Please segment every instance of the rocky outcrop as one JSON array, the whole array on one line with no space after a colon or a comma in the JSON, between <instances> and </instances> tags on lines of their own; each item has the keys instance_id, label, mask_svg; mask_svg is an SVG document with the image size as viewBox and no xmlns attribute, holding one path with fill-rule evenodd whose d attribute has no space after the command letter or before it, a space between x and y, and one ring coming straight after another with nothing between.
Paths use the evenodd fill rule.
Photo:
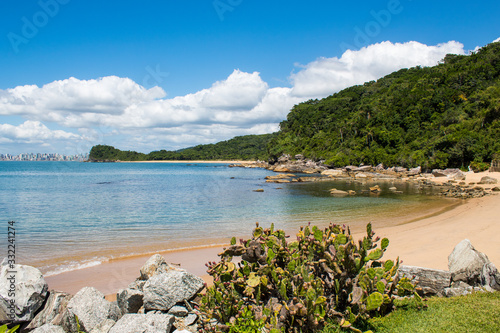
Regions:
<instances>
[{"instance_id":1,"label":"rocky outcrop","mask_svg":"<svg viewBox=\"0 0 500 333\"><path fill-rule=\"evenodd\" d=\"M454 249L448 258L448 268L452 275L452 281L456 282L461 281L473 286L481 284L481 275L484 265L490 262L486 255L476 250L467 238L456 245Z\"/></svg>"},{"instance_id":2,"label":"rocky outcrop","mask_svg":"<svg viewBox=\"0 0 500 333\"><path fill-rule=\"evenodd\" d=\"M121 317L121 311L115 303L105 300L104 295L96 289L92 287L84 287L70 300L67 306L68 319L64 325L66 330L73 332L77 330L75 317L77 315L81 329L87 332L91 331L103 321L109 319L116 321Z\"/></svg>"},{"instance_id":3,"label":"rocky outcrop","mask_svg":"<svg viewBox=\"0 0 500 333\"><path fill-rule=\"evenodd\" d=\"M200 278L182 269L178 269L174 270L170 270L165 273L156 274L147 281L143 288L144 294L144 306L146 310L154 310L167 311L177 303L192 299L195 296L204 288L204 281Z\"/></svg>"},{"instance_id":4,"label":"rocky outcrop","mask_svg":"<svg viewBox=\"0 0 500 333\"><path fill-rule=\"evenodd\" d=\"M423 295L434 295L443 296L444 289L450 286L451 282L451 273L448 271L433 269L426 268L414 266L409 266L401 265L399 268L398 273L400 277L406 277L413 280L417 283L417 287L421 288Z\"/></svg>"},{"instance_id":5,"label":"rocky outcrop","mask_svg":"<svg viewBox=\"0 0 500 333\"><path fill-rule=\"evenodd\" d=\"M49 292L49 296L43 308L34 318L26 328L28 330L40 327L46 324L51 324L59 326L63 325L65 318L67 305L73 296L67 293L52 290Z\"/></svg>"},{"instance_id":6,"label":"rocky outcrop","mask_svg":"<svg viewBox=\"0 0 500 333\"><path fill-rule=\"evenodd\" d=\"M466 199L473 198L479 198L484 196L488 194L482 187L473 187L461 185L454 185L456 186L451 186L445 189L439 193L439 195L447 197Z\"/></svg>"},{"instance_id":7,"label":"rocky outcrop","mask_svg":"<svg viewBox=\"0 0 500 333\"><path fill-rule=\"evenodd\" d=\"M9 322L24 322L32 320L37 312L43 304L48 292L48 286L41 272L36 268L30 266L14 264L9 266L5 260L1 265L0 276L0 323ZM15 294L15 299L11 296Z\"/></svg>"},{"instance_id":8,"label":"rocky outcrop","mask_svg":"<svg viewBox=\"0 0 500 333\"><path fill-rule=\"evenodd\" d=\"M347 196L350 194L346 191L340 190L333 188L335 189L331 189L330 192L331 195L337 197L342 197Z\"/></svg>"},{"instance_id":9,"label":"rocky outcrop","mask_svg":"<svg viewBox=\"0 0 500 333\"><path fill-rule=\"evenodd\" d=\"M110 330L109 333L131 333L144 332L159 333L170 332L172 328L172 325L175 319L174 316L163 314L151 313L146 314L126 314L119 320L116 323Z\"/></svg>"}]
</instances>

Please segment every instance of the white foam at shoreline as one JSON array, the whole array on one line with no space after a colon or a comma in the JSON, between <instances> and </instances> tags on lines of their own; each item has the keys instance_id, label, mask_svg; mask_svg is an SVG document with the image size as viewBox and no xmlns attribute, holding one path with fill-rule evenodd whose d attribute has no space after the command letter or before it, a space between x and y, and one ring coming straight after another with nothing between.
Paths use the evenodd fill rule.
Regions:
<instances>
[{"instance_id":1,"label":"white foam at shoreline","mask_svg":"<svg viewBox=\"0 0 500 333\"><path fill-rule=\"evenodd\" d=\"M108 260L106 259L101 259L99 260L93 260L87 261L80 263L73 262L68 264L66 264L59 266L52 270L50 270L42 274L46 277L57 275L68 272L82 269L97 266Z\"/></svg>"}]
</instances>

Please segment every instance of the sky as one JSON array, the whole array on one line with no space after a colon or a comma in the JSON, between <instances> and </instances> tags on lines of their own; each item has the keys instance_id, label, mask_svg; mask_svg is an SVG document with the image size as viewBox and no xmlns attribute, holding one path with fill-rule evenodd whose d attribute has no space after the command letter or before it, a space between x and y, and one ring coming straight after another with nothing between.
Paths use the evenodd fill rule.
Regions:
<instances>
[{"instance_id":1,"label":"sky","mask_svg":"<svg viewBox=\"0 0 500 333\"><path fill-rule=\"evenodd\" d=\"M140 1L50 0L5 0L0 2L0 154L43 153L79 154L88 152L94 144L108 144L120 149L146 152L163 149L175 150L200 144L213 143L241 135L276 132L292 106L308 99L323 98L350 86L377 79L401 68L436 65L447 53L466 54L498 39L500 35L500 2L398 0L338 2L329 0L298 1L224 0L151 0Z\"/></svg>"}]
</instances>

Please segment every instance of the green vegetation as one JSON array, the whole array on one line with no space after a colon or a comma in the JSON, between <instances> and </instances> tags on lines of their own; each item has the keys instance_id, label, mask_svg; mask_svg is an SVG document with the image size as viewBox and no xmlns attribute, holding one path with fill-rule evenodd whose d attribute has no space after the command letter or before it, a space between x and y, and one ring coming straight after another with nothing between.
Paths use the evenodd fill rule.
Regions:
<instances>
[{"instance_id":1,"label":"green vegetation","mask_svg":"<svg viewBox=\"0 0 500 333\"><path fill-rule=\"evenodd\" d=\"M269 144L271 156L277 157L283 153L294 154L300 153L311 159L324 160L329 164L336 166L371 164L399 165L408 167L421 166L425 168L466 167L472 162L490 162L494 154L500 152L500 56L500 43L496 42L485 47L470 56L447 55L439 65L432 67L403 69L378 80L348 88L322 100L311 100L295 106L281 126L278 136Z\"/></svg>"},{"instance_id":2,"label":"green vegetation","mask_svg":"<svg viewBox=\"0 0 500 333\"><path fill-rule=\"evenodd\" d=\"M7 325L6 324L1 326L0 327L0 333L11 333L16 332L16 331L20 326L21 325L17 325L9 329Z\"/></svg>"},{"instance_id":3,"label":"green vegetation","mask_svg":"<svg viewBox=\"0 0 500 333\"><path fill-rule=\"evenodd\" d=\"M111 146L103 145L99 145L92 147L89 156L89 160L104 161L114 161L118 160L125 161L169 160L249 160L266 159L268 155L267 150L267 145L270 140L276 134L267 134L263 135L255 135L239 136L227 141L223 141L215 144L200 145L190 148L174 151L165 151L167 150L154 151L148 154L138 153L134 151L122 151Z\"/></svg>"},{"instance_id":4,"label":"green vegetation","mask_svg":"<svg viewBox=\"0 0 500 333\"><path fill-rule=\"evenodd\" d=\"M384 317L370 319L368 323L371 329L375 332L385 333L428 332L493 332L497 332L500 325L500 292L493 293L476 293L469 295L450 298L431 298L426 302L427 308L423 311L413 306L405 306L401 305L394 311L390 314ZM330 324L321 332L328 333L344 332L336 324Z\"/></svg>"},{"instance_id":5,"label":"green vegetation","mask_svg":"<svg viewBox=\"0 0 500 333\"><path fill-rule=\"evenodd\" d=\"M208 288L202 299L200 309L205 315L204 331L254 332L264 326L269 332L317 332L323 328L326 319L332 320L344 329L360 332L355 326L364 327L367 319L385 315L393 309L394 296L414 295L414 302L423 303L408 278L397 279L396 275L399 265L399 260L380 261L389 244L389 240L376 238L369 223L366 237L356 243L347 228L333 224L323 230L314 226L301 228L296 241L288 242L284 230L264 229L257 225L252 238L237 245L235 237L231 241L231 246L220 253L221 261L208 263L208 272L214 279L214 286ZM215 319L221 324L217 327L211 326L210 319ZM232 262L233 257L241 257L241 261Z\"/></svg>"}]
</instances>

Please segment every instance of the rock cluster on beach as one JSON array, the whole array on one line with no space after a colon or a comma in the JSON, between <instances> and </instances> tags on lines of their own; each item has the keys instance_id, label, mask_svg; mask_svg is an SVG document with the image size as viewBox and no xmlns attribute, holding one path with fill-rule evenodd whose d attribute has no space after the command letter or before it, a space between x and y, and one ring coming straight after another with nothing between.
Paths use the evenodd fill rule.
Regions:
<instances>
[{"instance_id":1,"label":"rock cluster on beach","mask_svg":"<svg viewBox=\"0 0 500 333\"><path fill-rule=\"evenodd\" d=\"M74 295L54 290L48 291L48 286L39 270L30 266L16 265L16 289L15 320L9 318L8 295L9 285L2 280L0 284L0 323L18 322L22 324L22 331L38 333L59 333L81 331L91 333L184 332L196 332L199 314L195 309L194 300L205 287L204 280L180 268L167 264L164 258L158 254L151 257L140 270L140 276L125 289L119 291L115 302L108 301L102 293L91 287L84 287ZM9 270L7 265L2 265L2 276Z\"/></svg>"},{"instance_id":2,"label":"rock cluster on beach","mask_svg":"<svg viewBox=\"0 0 500 333\"><path fill-rule=\"evenodd\" d=\"M490 262L486 255L476 250L467 238L456 245L454 249L448 258L448 271L412 266L400 266L399 270L400 276L408 277L416 282L422 295L433 295L450 297L461 295L465 295L474 291L500 291L500 274L494 264Z\"/></svg>"},{"instance_id":3,"label":"rock cluster on beach","mask_svg":"<svg viewBox=\"0 0 500 333\"><path fill-rule=\"evenodd\" d=\"M500 190L497 186L492 188L483 185L497 184L497 179L487 176L476 184L465 184L467 173L455 168L441 169L435 169L425 172L419 167L409 169L402 167L386 167L381 164L374 166L369 165L353 166L347 166L340 168L331 168L323 163L306 159L300 154L293 157L289 155L283 155L273 164L264 163L232 165L243 167L263 167L280 174L265 177L267 183L293 183L316 182L336 180L371 185L365 190L360 191L331 189L330 193L336 197L350 196L358 194L379 194L381 190L375 182L414 182L420 191L428 189L444 197L459 198L464 199L481 197ZM394 194L403 194L394 186L389 189ZM264 192L260 188L254 192Z\"/></svg>"}]
</instances>

